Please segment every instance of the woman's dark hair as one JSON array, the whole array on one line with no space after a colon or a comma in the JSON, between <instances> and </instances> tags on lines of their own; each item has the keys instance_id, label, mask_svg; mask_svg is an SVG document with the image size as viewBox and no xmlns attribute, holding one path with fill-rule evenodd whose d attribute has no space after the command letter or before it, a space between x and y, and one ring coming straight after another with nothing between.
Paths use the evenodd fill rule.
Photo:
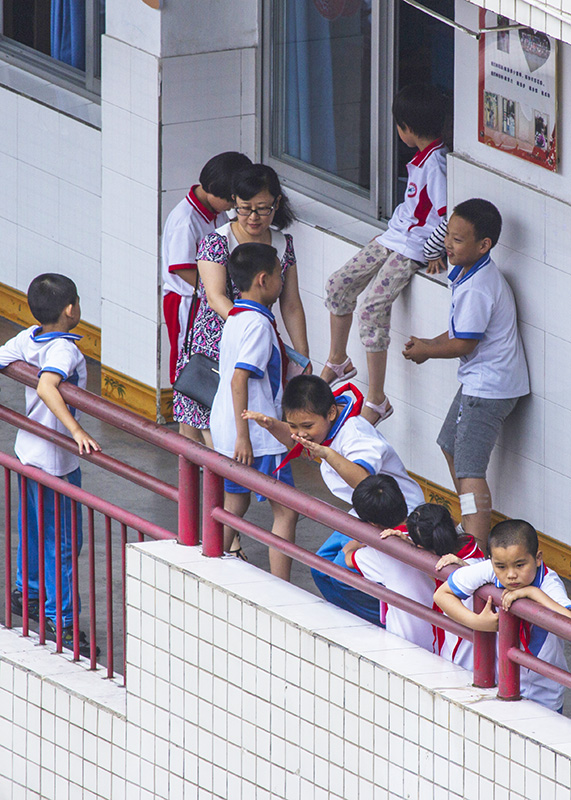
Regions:
<instances>
[{"instance_id":1,"label":"woman's dark hair","mask_svg":"<svg viewBox=\"0 0 571 800\"><path fill-rule=\"evenodd\" d=\"M284 391L282 404L285 411L305 411L316 414L325 418L336 400L328 383L316 375L299 375L289 381Z\"/></svg>"},{"instance_id":2,"label":"woman's dark hair","mask_svg":"<svg viewBox=\"0 0 571 800\"><path fill-rule=\"evenodd\" d=\"M28 288L27 297L30 310L35 319L42 324L51 324L57 322L61 314L67 306L75 304L78 299L77 287L73 281L66 276L55 273L44 273L33 279Z\"/></svg>"},{"instance_id":3,"label":"woman's dark hair","mask_svg":"<svg viewBox=\"0 0 571 800\"><path fill-rule=\"evenodd\" d=\"M460 547L459 538L453 521L447 508L442 505L433 503L426 503L418 506L407 518L407 528L411 539L417 545L440 556L457 552Z\"/></svg>"},{"instance_id":4,"label":"woman's dark hair","mask_svg":"<svg viewBox=\"0 0 571 800\"><path fill-rule=\"evenodd\" d=\"M246 155L235 151L227 151L219 154L213 157L205 164L200 173L199 180L200 184L204 191L215 196L226 200L232 203L232 183L234 175L237 171L247 168L252 162Z\"/></svg>"},{"instance_id":5,"label":"woman's dark hair","mask_svg":"<svg viewBox=\"0 0 571 800\"><path fill-rule=\"evenodd\" d=\"M287 196L282 190L277 173L269 166L262 164L254 164L235 173L232 185L234 197L244 200L249 200L265 188L274 199L281 198L272 223L278 230L282 230L292 224L296 219Z\"/></svg>"},{"instance_id":6,"label":"woman's dark hair","mask_svg":"<svg viewBox=\"0 0 571 800\"><path fill-rule=\"evenodd\" d=\"M393 528L403 522L407 513L406 501L396 480L391 476L383 474L369 476L360 482L352 493L352 504L361 520L386 528Z\"/></svg>"}]
</instances>

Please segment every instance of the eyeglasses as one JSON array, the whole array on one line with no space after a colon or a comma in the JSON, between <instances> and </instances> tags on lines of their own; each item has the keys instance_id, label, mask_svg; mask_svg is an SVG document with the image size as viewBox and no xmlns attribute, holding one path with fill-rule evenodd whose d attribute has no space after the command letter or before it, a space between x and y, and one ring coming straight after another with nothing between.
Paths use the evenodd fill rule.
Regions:
<instances>
[{"instance_id":1,"label":"eyeglasses","mask_svg":"<svg viewBox=\"0 0 571 800\"><path fill-rule=\"evenodd\" d=\"M236 206L234 209L239 216L248 217L255 213L258 216L263 217L271 215L275 209L275 202L272 206L268 207L260 207L255 209L251 209L246 207L240 207Z\"/></svg>"}]
</instances>

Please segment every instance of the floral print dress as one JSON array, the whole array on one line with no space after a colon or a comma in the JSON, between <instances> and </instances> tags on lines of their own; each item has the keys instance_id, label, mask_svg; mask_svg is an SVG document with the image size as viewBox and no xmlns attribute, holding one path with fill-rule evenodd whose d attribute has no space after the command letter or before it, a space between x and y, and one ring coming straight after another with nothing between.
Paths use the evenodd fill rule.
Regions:
<instances>
[{"instance_id":1,"label":"floral print dress","mask_svg":"<svg viewBox=\"0 0 571 800\"><path fill-rule=\"evenodd\" d=\"M224 321L208 304L205 289L200 277L197 287L199 305L193 328L191 352L204 354L217 360L219 359L219 347ZM205 261L217 263L226 267L230 253L239 244L231 229L231 222L212 232L201 241L197 254L197 261ZM210 409L174 390L173 395L173 415L175 420L198 429L209 429ZM282 285L289 268L295 261L292 236L275 230L271 230L272 239L271 244L276 248L281 265ZM226 295L233 302L240 297L240 293L227 273ZM184 348L179 353L176 376L189 359Z\"/></svg>"}]
</instances>

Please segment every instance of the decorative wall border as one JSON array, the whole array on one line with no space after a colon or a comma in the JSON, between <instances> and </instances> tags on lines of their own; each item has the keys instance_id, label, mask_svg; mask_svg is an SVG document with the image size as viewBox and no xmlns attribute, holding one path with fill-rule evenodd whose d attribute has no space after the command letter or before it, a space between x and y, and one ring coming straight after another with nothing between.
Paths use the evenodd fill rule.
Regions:
<instances>
[{"instance_id":1,"label":"decorative wall border","mask_svg":"<svg viewBox=\"0 0 571 800\"><path fill-rule=\"evenodd\" d=\"M161 389L160 394L160 417L157 413L157 394L154 388L136 380L102 364L101 369L101 394L119 405L123 406L153 421L158 420L168 422L172 421L172 389Z\"/></svg>"}]
</instances>

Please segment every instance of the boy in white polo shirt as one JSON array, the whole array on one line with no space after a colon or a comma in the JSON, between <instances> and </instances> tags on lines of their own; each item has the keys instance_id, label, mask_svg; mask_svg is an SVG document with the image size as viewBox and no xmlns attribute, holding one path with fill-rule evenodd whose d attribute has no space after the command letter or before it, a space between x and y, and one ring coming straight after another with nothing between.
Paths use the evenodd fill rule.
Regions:
<instances>
[{"instance_id":1,"label":"boy in white polo shirt","mask_svg":"<svg viewBox=\"0 0 571 800\"><path fill-rule=\"evenodd\" d=\"M252 163L246 155L230 151L216 155L205 164L200 173L198 184L192 186L187 195L174 208L167 217L162 239L163 310L171 347L169 366L170 382L174 383L177 358L187 329L191 301L197 281L196 255L198 246L204 237L229 220L226 213L233 207L232 180L235 173Z\"/></svg>"},{"instance_id":2,"label":"boy in white polo shirt","mask_svg":"<svg viewBox=\"0 0 571 800\"><path fill-rule=\"evenodd\" d=\"M76 286L72 280L63 275L47 273L38 276L30 283L27 296L30 310L39 323L23 331L0 347L0 370L17 360L25 361L38 369L39 377L37 390L26 386L26 415L31 419L75 439L80 453L102 449L77 422L77 411L67 406L58 389L61 380L86 388L86 360L76 345L81 336L70 333L80 320L81 310ZM15 446L16 455L23 464L39 468L76 486L81 487L81 475L78 456L24 430L18 430ZM44 509L46 616L46 639L56 640L56 563L55 540L55 496L53 490L44 487ZM73 648L72 553L71 500L61 496L61 562L63 647ZM27 479L28 611L30 619L39 619L38 530L38 482ZM18 563L16 585L11 597L12 612L22 616L22 500L20 496ZM80 631L80 653L89 656L89 642ZM78 548L82 547L81 512L78 506Z\"/></svg>"},{"instance_id":3,"label":"boy in white polo shirt","mask_svg":"<svg viewBox=\"0 0 571 800\"><path fill-rule=\"evenodd\" d=\"M501 231L502 217L494 204L482 199L470 199L456 206L448 224L445 244L449 263L454 267L448 275L453 288L448 331L432 339L421 339L411 336L403 352L405 358L420 364L431 358L460 358L458 376L461 386L450 408L437 440L444 453L460 500L463 526L485 549L489 533L492 503L486 475L490 455L504 420L514 408L519 398L529 393L529 379L523 346L517 325L517 313L512 291L488 253L497 242Z\"/></svg>"},{"instance_id":4,"label":"boy in white polo shirt","mask_svg":"<svg viewBox=\"0 0 571 800\"><path fill-rule=\"evenodd\" d=\"M260 243L245 243L235 248L229 257L228 272L242 295L229 312L220 343L220 384L213 403L210 419L214 450L271 476L285 455L286 448L262 427L248 421L243 412L249 408L263 415L281 418L287 358L270 308L282 291L281 268L275 247ZM272 532L288 541L294 541L298 514L270 499L274 520ZM225 483L225 508L242 518L250 505L250 491L226 478ZM271 573L287 581L290 577L291 558L270 548ZM293 486L292 468L288 465L278 471L278 480ZM229 549L235 531L225 527L225 549ZM266 499L258 494L258 501Z\"/></svg>"}]
</instances>

